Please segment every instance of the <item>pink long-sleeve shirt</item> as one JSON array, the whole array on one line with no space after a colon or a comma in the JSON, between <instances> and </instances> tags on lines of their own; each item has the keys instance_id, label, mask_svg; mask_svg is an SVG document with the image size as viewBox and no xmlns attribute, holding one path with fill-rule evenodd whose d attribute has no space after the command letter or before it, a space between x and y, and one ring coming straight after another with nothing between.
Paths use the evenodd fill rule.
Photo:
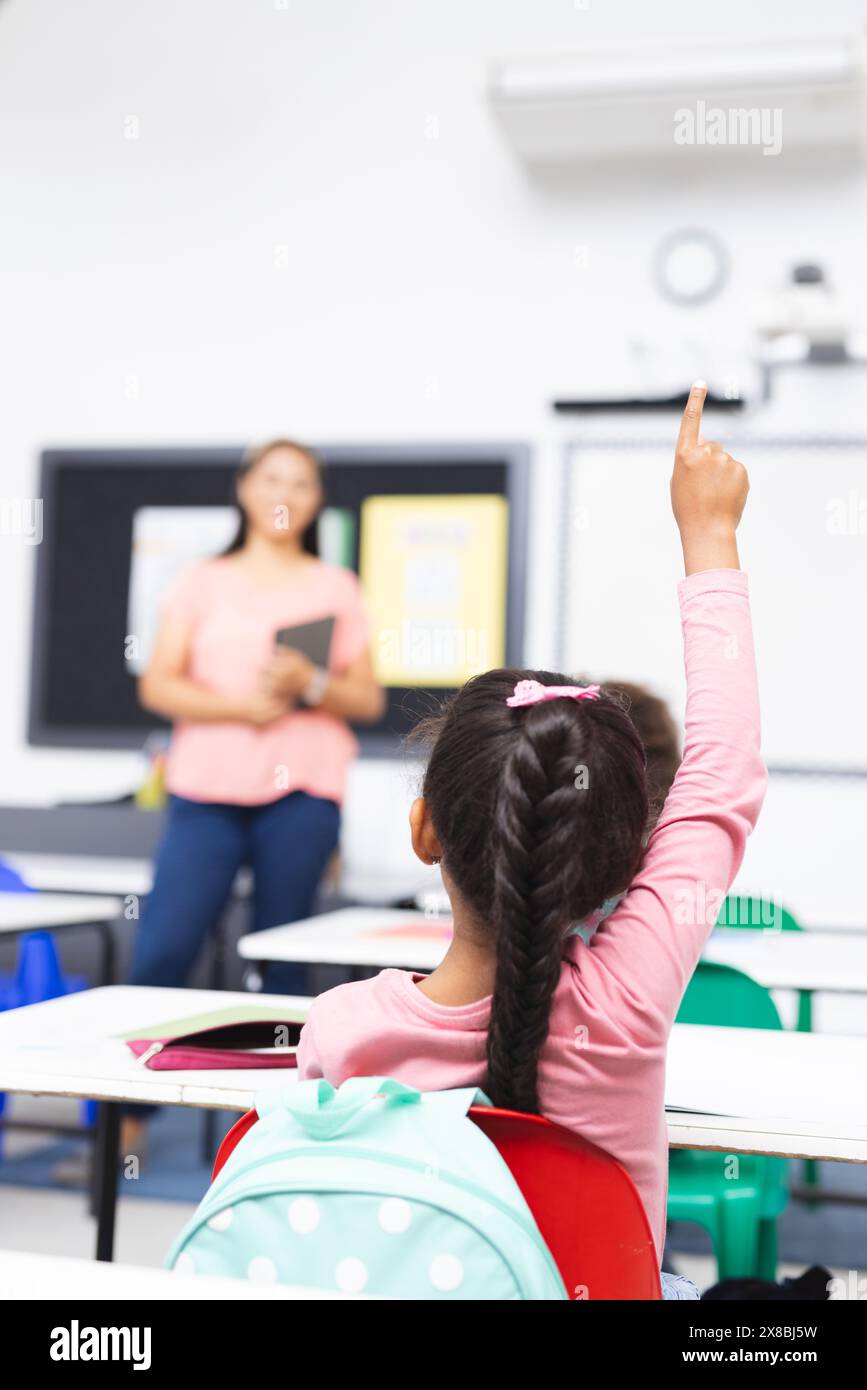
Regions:
<instances>
[{"instance_id":1,"label":"pink long-sleeve shirt","mask_svg":"<svg viewBox=\"0 0 867 1390\"><path fill-rule=\"evenodd\" d=\"M540 1113L604 1148L627 1168L641 1195L660 1256L664 1245L668 1158L664 1097L666 1046L679 1004L739 864L765 795L766 772L760 753L760 718L746 575L733 569L697 572L679 584L687 687L684 757L637 874L625 898L586 944L579 936L568 936L538 1075ZM316 998L301 1036L297 1065L302 1079L323 1076L336 1085L352 1075L388 1074L426 1091L483 1084L490 996L464 1006L448 1007L430 1000L416 985L421 976L388 968L372 979L339 986Z\"/></svg>"}]
</instances>

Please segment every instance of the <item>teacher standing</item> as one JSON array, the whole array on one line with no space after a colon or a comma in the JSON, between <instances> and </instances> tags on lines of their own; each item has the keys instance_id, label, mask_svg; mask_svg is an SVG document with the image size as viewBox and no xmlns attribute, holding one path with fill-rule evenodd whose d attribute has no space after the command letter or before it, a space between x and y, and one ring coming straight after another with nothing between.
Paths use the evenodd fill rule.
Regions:
<instances>
[{"instance_id":1,"label":"teacher standing","mask_svg":"<svg viewBox=\"0 0 867 1390\"><path fill-rule=\"evenodd\" d=\"M141 704L175 724L165 773L170 800L153 883L136 942L131 983L168 986L185 985L201 946L213 931L242 863L253 869L253 931L309 916L324 868L336 847L347 771L359 745L345 721L376 722L384 711L384 695L373 674L367 620L356 575L318 559L314 526L325 501L321 469L311 449L281 438L248 453L235 484L241 515L238 534L225 554L196 564L181 574L166 596L152 656L139 684ZM316 666L301 650L276 647L277 630L327 617L335 618L327 670ZM297 989L297 966L270 969L268 988Z\"/></svg>"}]
</instances>

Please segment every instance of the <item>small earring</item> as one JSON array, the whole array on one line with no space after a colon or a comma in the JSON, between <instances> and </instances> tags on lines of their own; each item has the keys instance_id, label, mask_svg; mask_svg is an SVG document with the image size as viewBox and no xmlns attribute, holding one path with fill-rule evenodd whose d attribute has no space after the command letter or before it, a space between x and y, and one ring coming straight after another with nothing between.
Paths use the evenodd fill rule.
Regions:
<instances>
[{"instance_id":1,"label":"small earring","mask_svg":"<svg viewBox=\"0 0 867 1390\"><path fill-rule=\"evenodd\" d=\"M431 865L439 865L441 861L441 856L431 856Z\"/></svg>"}]
</instances>

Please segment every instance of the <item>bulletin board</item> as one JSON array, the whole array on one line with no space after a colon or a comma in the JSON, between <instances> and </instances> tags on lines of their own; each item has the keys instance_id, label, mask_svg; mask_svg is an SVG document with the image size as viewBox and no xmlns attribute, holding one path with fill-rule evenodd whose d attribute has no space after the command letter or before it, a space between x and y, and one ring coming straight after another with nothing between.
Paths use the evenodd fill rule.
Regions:
<instances>
[{"instance_id":1,"label":"bulletin board","mask_svg":"<svg viewBox=\"0 0 867 1390\"><path fill-rule=\"evenodd\" d=\"M385 686L455 688L477 673L505 664L506 641L508 508L505 498L492 495L426 495L414 496L374 496L363 501L361 515L360 578L377 637L373 655L377 677Z\"/></svg>"},{"instance_id":2,"label":"bulletin board","mask_svg":"<svg viewBox=\"0 0 867 1390\"><path fill-rule=\"evenodd\" d=\"M321 558L359 573L371 616L371 651L387 695L387 711L378 725L358 727L362 747L381 754L398 751L401 737L449 691L476 671L505 663L520 665L523 657L529 448L521 442L316 444L323 465L326 503L318 528ZM223 550L237 523L233 482L244 451L240 448L52 449L42 455L43 540L37 551L28 739L36 744L106 747L141 747L151 731L166 726L138 700L137 681L146 663L162 590L185 565Z\"/></svg>"}]
</instances>

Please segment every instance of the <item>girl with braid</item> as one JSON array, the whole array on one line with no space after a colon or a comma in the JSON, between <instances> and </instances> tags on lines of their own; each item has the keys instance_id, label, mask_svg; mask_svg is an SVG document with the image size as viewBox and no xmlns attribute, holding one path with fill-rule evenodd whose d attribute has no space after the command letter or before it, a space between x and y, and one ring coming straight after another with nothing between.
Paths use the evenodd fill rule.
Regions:
<instances>
[{"instance_id":1,"label":"girl with braid","mask_svg":"<svg viewBox=\"0 0 867 1390\"><path fill-rule=\"evenodd\" d=\"M689 396L676 447L671 493L687 573L679 588L687 689L684 756L649 840L647 776L643 744L621 701L597 686L573 686L566 675L546 671L494 670L472 678L448 703L428 733L433 741L422 790L410 813L413 848L423 862L440 864L453 911L455 935L443 962L429 977L389 968L372 979L339 986L316 999L301 1037L297 1061L302 1078L325 1076L334 1086L353 1075L386 1074L427 1090L481 1085L495 1105L544 1115L600 1146L625 1165L640 1192L660 1256L664 1244L668 1151L664 1099L666 1045L679 1004L714 923L714 908L735 877L765 794L766 773L760 752L759 712L746 574L741 574L735 532L749 491L745 468L699 433L706 386L697 382ZM587 941L574 929L605 900L624 895Z\"/></svg>"}]
</instances>

